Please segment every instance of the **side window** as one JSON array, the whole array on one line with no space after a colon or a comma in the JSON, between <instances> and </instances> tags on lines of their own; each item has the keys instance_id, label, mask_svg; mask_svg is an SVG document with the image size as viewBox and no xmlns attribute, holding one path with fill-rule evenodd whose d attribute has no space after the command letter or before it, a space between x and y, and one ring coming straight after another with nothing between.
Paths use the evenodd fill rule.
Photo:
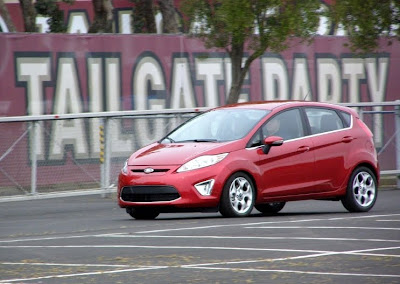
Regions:
<instances>
[{"instance_id":1,"label":"side window","mask_svg":"<svg viewBox=\"0 0 400 284\"><path fill-rule=\"evenodd\" d=\"M321 108L306 108L305 110L311 129L311 134L317 134L337 130L341 129L345 127L342 120L337 113L333 110Z\"/></svg>"},{"instance_id":2,"label":"side window","mask_svg":"<svg viewBox=\"0 0 400 284\"><path fill-rule=\"evenodd\" d=\"M292 109L290 110L281 112L276 115L270 119L262 126L262 130L263 138L270 136L281 136L284 140L288 140L298 138L304 136L304 131L300 111L299 109Z\"/></svg>"}]
</instances>

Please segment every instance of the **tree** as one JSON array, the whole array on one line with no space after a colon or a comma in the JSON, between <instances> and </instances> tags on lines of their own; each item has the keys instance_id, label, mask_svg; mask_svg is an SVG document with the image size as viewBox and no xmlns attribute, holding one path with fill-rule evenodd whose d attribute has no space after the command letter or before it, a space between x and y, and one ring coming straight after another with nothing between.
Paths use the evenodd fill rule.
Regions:
<instances>
[{"instance_id":1,"label":"tree","mask_svg":"<svg viewBox=\"0 0 400 284\"><path fill-rule=\"evenodd\" d=\"M36 19L36 11L33 3L32 0L19 0L22 12L23 12L24 26L25 32L37 32Z\"/></svg>"},{"instance_id":2,"label":"tree","mask_svg":"<svg viewBox=\"0 0 400 284\"><path fill-rule=\"evenodd\" d=\"M242 84L252 62L259 57L268 49L278 52L288 48L292 37L298 37L304 40L311 39L316 32L319 21L318 11L320 4L320 0L212 0L184 0L180 7L187 18L190 25L194 20L200 23L192 33L204 41L207 47L215 47L225 49L231 59L232 77L232 83L227 102L228 104L237 102ZM242 67L246 48L249 53Z\"/></svg>"},{"instance_id":3,"label":"tree","mask_svg":"<svg viewBox=\"0 0 400 284\"><path fill-rule=\"evenodd\" d=\"M15 26L12 21L8 10L4 2L4 0L0 0L0 14L3 18L5 23L6 24L9 31L10 32L16 32L16 30Z\"/></svg>"},{"instance_id":4,"label":"tree","mask_svg":"<svg viewBox=\"0 0 400 284\"><path fill-rule=\"evenodd\" d=\"M133 9L133 19L132 24L134 33L156 33L156 26L154 16L154 9L152 0L131 0L135 5Z\"/></svg>"},{"instance_id":5,"label":"tree","mask_svg":"<svg viewBox=\"0 0 400 284\"><path fill-rule=\"evenodd\" d=\"M55 33L65 33L67 30L67 26L64 22L64 13L60 10L58 5L59 1L55 0L37 0L35 4L35 8L37 13L43 16L49 17L47 21L49 25L50 32ZM62 0L61 1L69 4L73 4L74 0Z\"/></svg>"},{"instance_id":6,"label":"tree","mask_svg":"<svg viewBox=\"0 0 400 284\"><path fill-rule=\"evenodd\" d=\"M178 16L174 6L173 0L158 0L157 2L161 12L162 13L163 33L178 33L179 31L179 27L177 18Z\"/></svg>"},{"instance_id":7,"label":"tree","mask_svg":"<svg viewBox=\"0 0 400 284\"><path fill-rule=\"evenodd\" d=\"M400 41L400 1L396 0L382 0L378 2L375 0L337 0L331 7L331 11L330 15L335 22L342 24L348 34L350 42L350 48L355 51L367 52L375 50L378 46L378 39L382 36L390 38L396 38Z\"/></svg>"},{"instance_id":8,"label":"tree","mask_svg":"<svg viewBox=\"0 0 400 284\"><path fill-rule=\"evenodd\" d=\"M89 33L112 33L113 10L113 6L112 5L111 0L92 0L94 11L95 13L93 22L89 29Z\"/></svg>"}]
</instances>

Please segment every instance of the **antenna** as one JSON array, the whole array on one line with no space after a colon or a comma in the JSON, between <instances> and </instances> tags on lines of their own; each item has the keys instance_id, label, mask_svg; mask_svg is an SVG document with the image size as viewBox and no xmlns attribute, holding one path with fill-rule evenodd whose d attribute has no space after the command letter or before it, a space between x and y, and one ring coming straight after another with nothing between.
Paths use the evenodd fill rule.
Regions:
<instances>
[{"instance_id":1,"label":"antenna","mask_svg":"<svg viewBox=\"0 0 400 284\"><path fill-rule=\"evenodd\" d=\"M311 91L311 90L310 88L303 100L304 101L306 101L307 98Z\"/></svg>"}]
</instances>

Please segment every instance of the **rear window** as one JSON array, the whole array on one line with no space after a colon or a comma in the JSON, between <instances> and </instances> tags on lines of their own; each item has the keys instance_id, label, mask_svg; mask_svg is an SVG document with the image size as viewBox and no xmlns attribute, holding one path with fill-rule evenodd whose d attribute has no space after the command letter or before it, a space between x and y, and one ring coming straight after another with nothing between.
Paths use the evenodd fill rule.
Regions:
<instances>
[{"instance_id":1,"label":"rear window","mask_svg":"<svg viewBox=\"0 0 400 284\"><path fill-rule=\"evenodd\" d=\"M350 119L349 114L345 114L343 116L344 120L343 121L336 111L330 109L320 108L306 108L305 110L311 129L311 134L316 134L328 132L342 129L347 128L350 124ZM346 119L345 115L347 115Z\"/></svg>"}]
</instances>

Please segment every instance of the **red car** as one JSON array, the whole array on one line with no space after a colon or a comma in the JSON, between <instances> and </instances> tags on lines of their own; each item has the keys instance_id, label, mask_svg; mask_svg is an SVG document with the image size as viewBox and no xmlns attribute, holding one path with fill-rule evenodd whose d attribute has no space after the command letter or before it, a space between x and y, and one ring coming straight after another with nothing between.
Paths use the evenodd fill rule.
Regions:
<instances>
[{"instance_id":1,"label":"red car","mask_svg":"<svg viewBox=\"0 0 400 284\"><path fill-rule=\"evenodd\" d=\"M254 208L265 214L276 213L282 209L287 201L311 199L340 200L346 209L351 212L367 212L374 206L377 196L379 169L376 151L373 142L373 135L354 110L345 107L323 103L307 102L282 101L236 104L217 108L201 114L181 125L162 139L139 150L130 156L120 173L118 187L118 202L120 207L125 208L128 214L137 219L153 219L164 212L201 211L219 211L225 217L248 216Z\"/></svg>"}]
</instances>

